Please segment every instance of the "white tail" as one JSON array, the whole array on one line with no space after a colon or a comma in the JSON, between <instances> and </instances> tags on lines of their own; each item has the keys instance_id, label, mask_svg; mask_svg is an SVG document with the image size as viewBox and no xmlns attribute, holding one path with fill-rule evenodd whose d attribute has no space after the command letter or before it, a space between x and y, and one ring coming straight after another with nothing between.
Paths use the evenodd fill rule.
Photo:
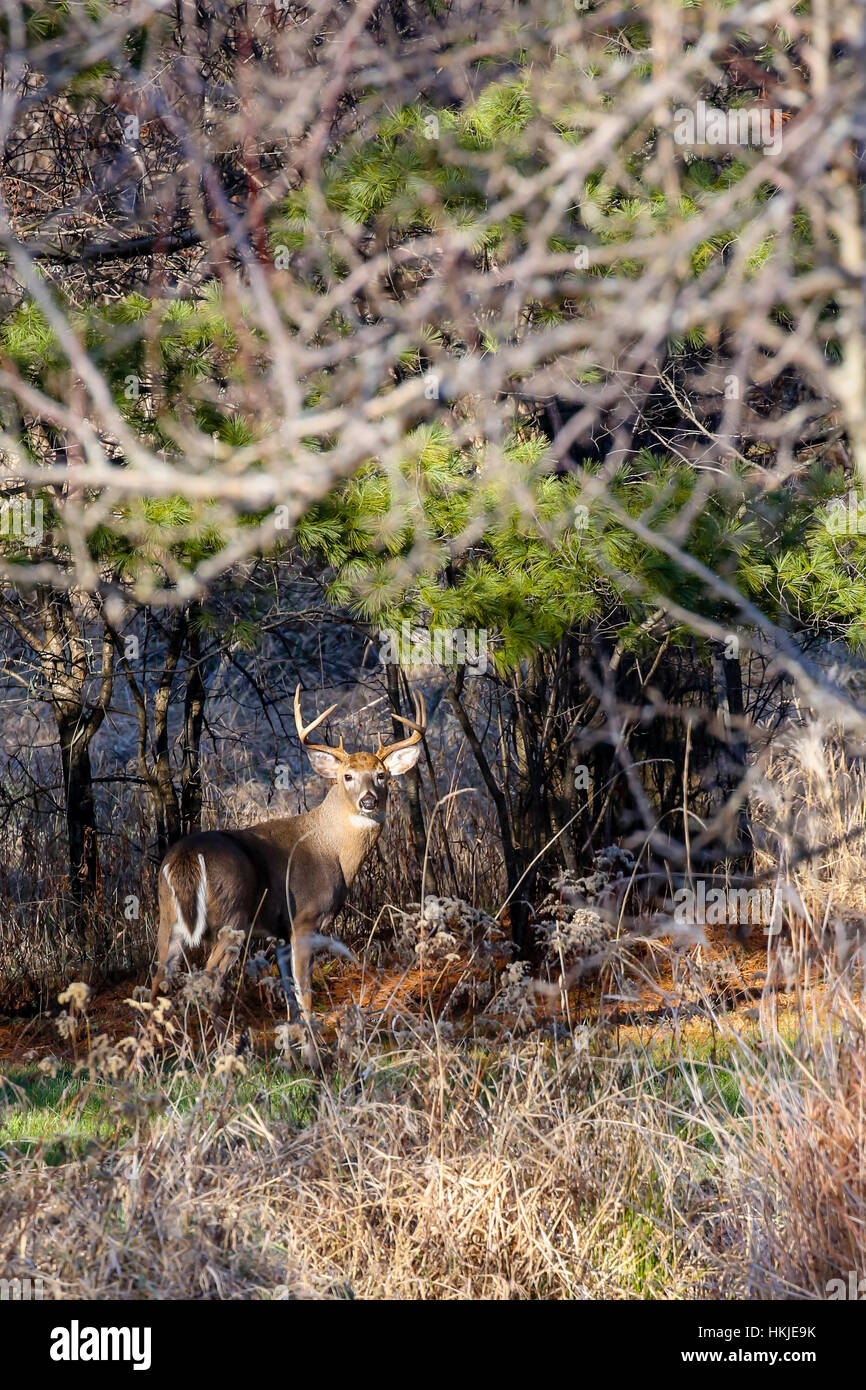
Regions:
<instances>
[{"instance_id":1,"label":"white tail","mask_svg":"<svg viewBox=\"0 0 866 1390\"><path fill-rule=\"evenodd\" d=\"M198 857L199 869L199 880L196 888L195 909L195 921L193 926L185 919L174 885L171 880L168 861L164 862L162 872L170 891L176 914L173 930L177 931L189 948L194 949L200 944L207 924L207 896L208 892L207 871L204 855L200 853Z\"/></svg>"}]
</instances>

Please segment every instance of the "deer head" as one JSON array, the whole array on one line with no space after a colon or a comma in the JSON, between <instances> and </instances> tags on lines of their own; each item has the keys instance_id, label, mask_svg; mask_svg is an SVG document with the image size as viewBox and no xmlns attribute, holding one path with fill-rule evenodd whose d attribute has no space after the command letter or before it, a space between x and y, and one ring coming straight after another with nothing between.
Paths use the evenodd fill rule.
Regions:
<instances>
[{"instance_id":1,"label":"deer head","mask_svg":"<svg viewBox=\"0 0 866 1390\"><path fill-rule=\"evenodd\" d=\"M417 763L426 727L426 710L423 695L413 694L415 720L393 715L396 720L413 730L407 738L388 745L383 744L380 735L376 753L362 752L350 753L344 749L342 735L337 746L309 743L309 736L338 706L333 705L306 726L302 722L300 703L300 685L295 691L294 710L296 726L301 743L315 772L333 782L346 811L360 822L381 825L385 817L388 789L392 777L403 774Z\"/></svg>"}]
</instances>

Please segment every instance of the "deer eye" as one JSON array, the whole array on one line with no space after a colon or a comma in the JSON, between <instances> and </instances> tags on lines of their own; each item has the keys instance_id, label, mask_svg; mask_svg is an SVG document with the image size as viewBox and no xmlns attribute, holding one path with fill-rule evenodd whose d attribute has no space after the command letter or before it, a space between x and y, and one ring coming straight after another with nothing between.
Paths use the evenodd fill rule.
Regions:
<instances>
[{"instance_id":1,"label":"deer eye","mask_svg":"<svg viewBox=\"0 0 866 1390\"><path fill-rule=\"evenodd\" d=\"M345 773L344 778L345 782L350 783L353 779L353 774L349 773Z\"/></svg>"}]
</instances>

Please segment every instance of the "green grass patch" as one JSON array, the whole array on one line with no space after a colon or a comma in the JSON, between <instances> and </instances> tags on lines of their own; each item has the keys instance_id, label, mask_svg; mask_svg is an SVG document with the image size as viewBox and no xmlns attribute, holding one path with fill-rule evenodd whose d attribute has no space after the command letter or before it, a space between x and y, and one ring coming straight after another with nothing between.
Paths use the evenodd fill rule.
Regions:
<instances>
[{"instance_id":1,"label":"green grass patch","mask_svg":"<svg viewBox=\"0 0 866 1390\"><path fill-rule=\"evenodd\" d=\"M203 1111L219 1120L223 1109L227 1117L252 1106L267 1123L287 1124L300 1129L311 1123L317 1112L317 1082L308 1076L293 1077L262 1063L254 1063L245 1076L235 1076L230 1080L176 1065L134 1082L109 1081L66 1066L50 1076L34 1068L21 1068L0 1079L0 1164L4 1156L38 1152L45 1162L53 1164L84 1155L94 1146L116 1145L132 1135L138 1127L159 1125L167 1115L192 1119Z\"/></svg>"}]
</instances>

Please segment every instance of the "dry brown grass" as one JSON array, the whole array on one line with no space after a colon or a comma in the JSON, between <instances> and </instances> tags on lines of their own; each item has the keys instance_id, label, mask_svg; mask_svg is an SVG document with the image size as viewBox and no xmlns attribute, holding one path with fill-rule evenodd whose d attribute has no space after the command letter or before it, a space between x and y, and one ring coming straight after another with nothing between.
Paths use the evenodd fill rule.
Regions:
<instances>
[{"instance_id":1,"label":"dry brown grass","mask_svg":"<svg viewBox=\"0 0 866 1390\"><path fill-rule=\"evenodd\" d=\"M398 1046L359 1032L319 1079L221 1048L193 1048L165 1004L118 1045L97 1038L87 1059L48 1083L57 1091L46 1102L23 1073L21 1092L7 1091L0 1225L0 1261L6 1277L43 1275L53 1296L104 1298L196 1297L573 1298L826 1297L827 1283L866 1262L863 1099L866 1022L849 969L781 1021L768 995L752 1028L714 1016L691 1029L659 1029L648 1045L583 1027L570 1036L530 1035L448 1042L432 1022Z\"/></svg>"},{"instance_id":2,"label":"dry brown grass","mask_svg":"<svg viewBox=\"0 0 866 1390\"><path fill-rule=\"evenodd\" d=\"M849 968L837 975L828 962L824 990L806 1002L797 1033L779 1031L768 1001L762 1011L762 1041L756 1066L740 1067L748 1125L717 1129L716 1140L725 1157L732 1199L738 1195L743 1211L731 1229L742 1280L750 1296L777 1298L827 1298L830 1280L866 1273L866 1014L863 1007L861 970Z\"/></svg>"},{"instance_id":3,"label":"dry brown grass","mask_svg":"<svg viewBox=\"0 0 866 1390\"><path fill-rule=\"evenodd\" d=\"M817 928L841 920L866 919L866 762L850 753L838 732L813 721L791 729L768 759L752 802L759 847L757 867L772 881L779 873L793 884L808 915Z\"/></svg>"},{"instance_id":4,"label":"dry brown grass","mask_svg":"<svg viewBox=\"0 0 866 1390\"><path fill-rule=\"evenodd\" d=\"M644 1088L616 1084L617 1067L608 1067L606 1080L573 1050L531 1040L494 1053L446 1047L434 1038L374 1057L320 1083L296 1082L308 1112L298 1120L276 1112L272 1077L230 1056L214 1057L181 1098L144 1063L133 1089L103 1088L106 1137L50 1166L43 1153L10 1151L0 1229L0 1248L8 1274L39 1270L55 1294L68 1297L331 1296L439 1298L686 1295L707 1272L705 1254L690 1249L707 1200L689 1177L692 1140L659 1130Z\"/></svg>"},{"instance_id":5,"label":"dry brown grass","mask_svg":"<svg viewBox=\"0 0 866 1390\"><path fill-rule=\"evenodd\" d=\"M662 1002L640 1026L614 1024L610 1008L558 1017L495 1010L496 999L452 1028L432 1018L429 988L399 1021L372 1007L336 1038L322 1077L293 1070L281 1055L241 1055L183 1022L183 1004L135 1009L125 1037L91 1036L98 1025L74 1004L76 1056L57 1065L46 1054L15 1065L0 1112L0 1272L6 1277L41 1275L59 1297L593 1298L826 1298L829 1280L866 1274L866 1013L862 1003L863 954L856 931L841 940L834 917L856 924L866 881L859 840L836 833L861 828L864 816L859 764L846 764L830 743L827 767L793 744L778 767L780 791L762 799L765 863L788 856L803 907L791 931L769 942L764 993L732 1009L718 991L713 953L653 944ZM598 990L634 995L625 955L601 975ZM839 837L840 849L794 864L797 847ZM680 1000L672 996L677 979L688 985Z\"/></svg>"}]
</instances>

